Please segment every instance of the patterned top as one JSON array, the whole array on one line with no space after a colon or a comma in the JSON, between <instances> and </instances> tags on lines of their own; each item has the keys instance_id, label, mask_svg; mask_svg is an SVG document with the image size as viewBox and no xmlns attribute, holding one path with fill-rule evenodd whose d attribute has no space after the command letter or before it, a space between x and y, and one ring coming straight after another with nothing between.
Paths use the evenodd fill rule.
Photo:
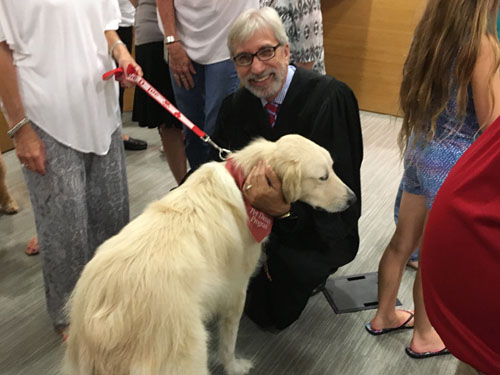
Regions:
<instances>
[{"instance_id":1,"label":"patterned top","mask_svg":"<svg viewBox=\"0 0 500 375\"><path fill-rule=\"evenodd\" d=\"M472 89L468 87L468 101L464 120L462 124L458 123L457 102L456 104L457 86L454 82L451 90L452 94L444 111L438 116L436 126L436 134L428 143L422 138L418 137L414 147L408 147L405 153L405 170L403 178L403 189L410 193L425 196L427 208L430 210L437 193L450 171L458 160L480 134L480 130L475 111ZM410 143L414 142L412 137Z\"/></svg>"},{"instance_id":2,"label":"patterned top","mask_svg":"<svg viewBox=\"0 0 500 375\"><path fill-rule=\"evenodd\" d=\"M323 39L323 29L321 7L321 0L260 0L260 7L270 6L277 10L283 23L290 42L291 52L291 63L299 62L304 63L314 61L313 70L325 75Z\"/></svg>"}]
</instances>

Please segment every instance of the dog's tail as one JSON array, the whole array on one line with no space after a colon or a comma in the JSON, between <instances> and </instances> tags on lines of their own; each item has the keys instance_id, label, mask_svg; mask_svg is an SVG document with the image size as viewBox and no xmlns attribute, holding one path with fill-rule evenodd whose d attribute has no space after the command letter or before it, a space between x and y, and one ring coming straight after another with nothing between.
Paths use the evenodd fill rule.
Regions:
<instances>
[{"instance_id":1,"label":"dog's tail","mask_svg":"<svg viewBox=\"0 0 500 375\"><path fill-rule=\"evenodd\" d=\"M193 345L203 345L206 339L203 327L195 327L197 322L202 322L199 307L193 306L195 289L190 287L197 277L196 273L172 277L162 268L163 262L153 256L147 259L149 265L146 269L128 260L126 266L112 256L102 256L98 254L85 268L68 303L70 326L64 365L67 373L73 375L101 375L138 373L143 374L178 373L173 371L165 372L165 363L169 361L178 363L185 353L191 353ZM176 285L177 280L182 280L182 284ZM124 267L129 267L125 273Z\"/></svg>"},{"instance_id":2,"label":"dog's tail","mask_svg":"<svg viewBox=\"0 0 500 375\"><path fill-rule=\"evenodd\" d=\"M108 284L102 284L113 280L103 280L101 276L93 272L92 261L84 270L68 302L66 307L70 323L63 368L65 374L82 375L129 374L130 358L123 357L127 354L127 346L131 346L127 340L126 313L120 304L118 296L105 295L103 290L119 293L116 289Z\"/></svg>"}]
</instances>

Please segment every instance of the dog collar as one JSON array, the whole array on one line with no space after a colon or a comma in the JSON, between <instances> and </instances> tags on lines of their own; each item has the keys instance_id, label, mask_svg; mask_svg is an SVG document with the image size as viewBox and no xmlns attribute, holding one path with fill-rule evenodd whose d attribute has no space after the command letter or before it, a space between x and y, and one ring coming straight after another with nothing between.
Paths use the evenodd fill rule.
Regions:
<instances>
[{"instance_id":1,"label":"dog collar","mask_svg":"<svg viewBox=\"0 0 500 375\"><path fill-rule=\"evenodd\" d=\"M252 235L256 241L260 243L263 239L269 235L271 231L273 223L273 218L265 213L252 207L243 196L244 202L248 217L247 225ZM244 179L243 172L240 167L236 167L231 157L226 162L225 166L235 181L240 191L242 191Z\"/></svg>"}]
</instances>

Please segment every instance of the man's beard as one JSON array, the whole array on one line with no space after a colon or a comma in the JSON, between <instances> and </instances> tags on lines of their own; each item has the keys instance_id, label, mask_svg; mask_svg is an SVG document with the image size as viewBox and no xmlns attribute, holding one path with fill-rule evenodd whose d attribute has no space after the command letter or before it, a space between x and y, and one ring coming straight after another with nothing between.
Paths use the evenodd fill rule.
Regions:
<instances>
[{"instance_id":1,"label":"man's beard","mask_svg":"<svg viewBox=\"0 0 500 375\"><path fill-rule=\"evenodd\" d=\"M286 68L284 69L269 69L262 73L258 75L250 74L242 81L243 86L248 89L251 93L259 98L266 99L277 95L281 88L284 80L286 76ZM259 79L268 75L272 73L272 81L265 87L256 87L252 85L251 80Z\"/></svg>"}]
</instances>

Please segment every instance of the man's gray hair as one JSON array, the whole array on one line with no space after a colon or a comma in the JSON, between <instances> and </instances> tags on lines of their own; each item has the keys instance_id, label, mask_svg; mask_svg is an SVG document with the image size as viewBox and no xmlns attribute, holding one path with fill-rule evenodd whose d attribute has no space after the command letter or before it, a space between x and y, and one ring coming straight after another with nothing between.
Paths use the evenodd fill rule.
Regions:
<instances>
[{"instance_id":1,"label":"man's gray hair","mask_svg":"<svg viewBox=\"0 0 500 375\"><path fill-rule=\"evenodd\" d=\"M275 9L268 7L264 7L259 9L249 9L243 12L234 22L229 30L227 44L232 57L234 56L234 52L237 45L244 43L253 36L255 32L268 29L274 32L274 35L279 43L284 46L284 45L288 44L288 38L282 22L278 14Z\"/></svg>"}]
</instances>

